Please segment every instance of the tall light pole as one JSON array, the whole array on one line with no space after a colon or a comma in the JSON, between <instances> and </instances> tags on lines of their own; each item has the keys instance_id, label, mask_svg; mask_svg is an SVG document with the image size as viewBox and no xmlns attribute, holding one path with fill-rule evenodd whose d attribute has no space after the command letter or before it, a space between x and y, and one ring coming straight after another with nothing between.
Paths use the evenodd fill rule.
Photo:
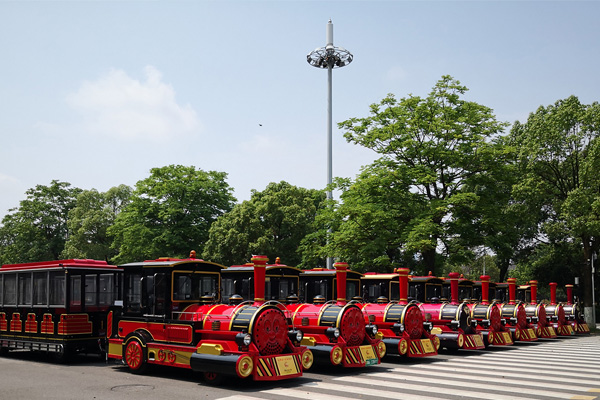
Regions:
<instances>
[{"instance_id":1,"label":"tall light pole","mask_svg":"<svg viewBox=\"0 0 600 400\"><path fill-rule=\"evenodd\" d=\"M353 59L353 55L345 49L340 47L333 46L333 25L331 19L327 22L326 33L326 46L315 49L307 55L307 62L314 67L327 69L328 73L328 90L327 113L327 184L329 187L332 183L332 72L333 68L341 68L351 63ZM327 269L333 269L333 258L327 257ZM327 198L332 200L332 192L330 187L327 192ZM330 234L332 229L329 229Z\"/></svg>"}]
</instances>

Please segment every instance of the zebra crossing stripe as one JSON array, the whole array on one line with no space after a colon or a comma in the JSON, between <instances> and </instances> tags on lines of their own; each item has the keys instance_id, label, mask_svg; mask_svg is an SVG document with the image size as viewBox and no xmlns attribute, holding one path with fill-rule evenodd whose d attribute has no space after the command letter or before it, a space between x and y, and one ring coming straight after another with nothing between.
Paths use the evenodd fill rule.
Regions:
<instances>
[{"instance_id":1,"label":"zebra crossing stripe","mask_svg":"<svg viewBox=\"0 0 600 400\"><path fill-rule=\"evenodd\" d=\"M472 374L472 370L468 375L459 374L452 372L437 371L424 378L417 375L414 380L434 380L442 384L447 384L444 382L452 382L456 385L467 385L472 387L477 381L482 382L490 382L490 377L477 375ZM520 379L508 379L502 372L502 377L497 375L494 381L500 383L505 390L514 391L509 385L522 386L527 386L537 388L540 381L537 376L533 378L536 381L524 380L520 375ZM546 389L553 389L578 392L582 390L581 385L566 385L561 378L558 384L556 379L544 380L543 387ZM416 375L414 371L410 370L404 370L398 369L396 373L392 370L385 375L392 373L396 377L403 378ZM437 378L452 378L455 380L440 382ZM493 390L497 390L495 385L484 384L481 388L488 388L486 386L490 386ZM533 392L542 395L546 395L536 388ZM529 393L520 387L518 388L519 393ZM466 382L456 379L458 378L466 379ZM436 378L431 378L432 375ZM399 374L405 375L403 377Z\"/></svg>"},{"instance_id":2,"label":"zebra crossing stripe","mask_svg":"<svg viewBox=\"0 0 600 400\"><path fill-rule=\"evenodd\" d=\"M510 382L501 381L501 384L489 384L477 382L476 376L462 376L462 378L468 380L456 380L457 376L450 374L440 374L433 377L424 377L422 376L414 377L409 373L403 373L404 377L394 373L377 373L368 375L388 379L394 379L402 382L408 379L412 381L417 380L422 383L435 386L440 385L456 386L460 388L468 388L470 393L472 389L482 390L482 393L487 393L486 398L491 394L490 391L509 393L508 397L515 397L510 394L515 392L522 395L541 396L560 399L564 399L566 394L540 388L531 387L527 388L527 382L517 380ZM581 387L562 388L557 384L555 388L578 392L582 390ZM449 375L452 379L442 379L441 377ZM521 385L518 388L507 386L511 384L516 385ZM448 389L444 388L442 392L446 393ZM484 380L489 382L489 378Z\"/></svg>"},{"instance_id":3,"label":"zebra crossing stripe","mask_svg":"<svg viewBox=\"0 0 600 400\"><path fill-rule=\"evenodd\" d=\"M524 373L530 374L532 370L525 368L520 369L516 368L511 368L510 371L503 369L478 370L477 375L482 376L487 376L494 379L509 377L510 378L522 378ZM446 372L463 373L468 374L472 376L473 370L472 368L448 367L441 365L433 365L422 366L410 366L411 371L423 370L423 372L430 372L437 377L438 371ZM537 373L535 377L530 375L535 382L546 382L544 381L555 382L560 379L560 382L578 384L588 384L588 379L567 378L560 373L550 376L546 372L542 375ZM588 378L594 378L596 374L590 374ZM582 377L578 374L573 374L573 376ZM401 370L404 372L407 370Z\"/></svg>"},{"instance_id":4,"label":"zebra crossing stripe","mask_svg":"<svg viewBox=\"0 0 600 400\"><path fill-rule=\"evenodd\" d=\"M446 398L449 396L459 396L484 399L489 400L531 400L531 396L525 397L519 397L512 394L507 395L503 394L478 391L474 390L472 385L463 383L464 389L459 389L444 387L445 388L438 387L434 390L443 394ZM343 377L335 378L333 380L359 384L371 385L375 382L382 386L402 390L411 390L428 393L432 393L431 389L421 383L413 384L406 381L397 382L389 381L375 381L369 378L364 378L353 376L351 377ZM407 394L406 399L416 398L412 394ZM344 386L349 391L354 392L354 388ZM374 389L368 388L365 394L369 394ZM397 398L398 392L392 392L397 394L392 398ZM432 398L431 395L426 395L426 398ZM372 372L367 376L372 377ZM565 399L563 394L561 398ZM452 384L456 385L456 381Z\"/></svg>"}]
</instances>

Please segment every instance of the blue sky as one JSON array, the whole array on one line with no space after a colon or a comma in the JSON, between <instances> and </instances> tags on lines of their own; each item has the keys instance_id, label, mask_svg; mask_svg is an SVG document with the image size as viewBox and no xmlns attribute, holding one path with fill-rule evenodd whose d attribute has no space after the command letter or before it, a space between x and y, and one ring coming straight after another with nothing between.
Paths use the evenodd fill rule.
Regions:
<instances>
[{"instance_id":1,"label":"blue sky","mask_svg":"<svg viewBox=\"0 0 600 400\"><path fill-rule=\"evenodd\" d=\"M120 184L132 185L148 176L150 168L173 164L191 165L204 170L225 171L239 201L249 199L251 189L263 190L269 182L285 181L307 188L323 188L326 183L326 72L307 65L306 54L325 43L326 22L331 18L334 25L334 45L346 48L354 54L353 64L333 72L333 124L349 118L368 116L369 105L392 93L399 98L412 94L426 96L441 75L451 75L470 89L466 98L492 108L500 121L524 120L539 107L575 94L585 104L600 100L599 1L328 1L0 1L0 218L25 197L25 190L57 179L81 188L105 191ZM376 156L370 151L347 143L334 125L333 176L353 177Z\"/></svg>"}]
</instances>

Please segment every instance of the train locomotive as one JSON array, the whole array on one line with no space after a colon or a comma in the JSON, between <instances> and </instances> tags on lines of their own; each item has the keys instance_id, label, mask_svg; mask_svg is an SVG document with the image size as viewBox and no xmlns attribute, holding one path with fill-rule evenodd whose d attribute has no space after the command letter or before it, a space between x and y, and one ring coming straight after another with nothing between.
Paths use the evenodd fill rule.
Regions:
<instances>
[{"instance_id":1,"label":"train locomotive","mask_svg":"<svg viewBox=\"0 0 600 400\"><path fill-rule=\"evenodd\" d=\"M507 287L509 294L509 301L504 303L498 303L497 306L501 312L501 316L506 322L507 326L511 332L513 341L525 341L530 342L539 340L535 331L535 327L530 323L531 318L527 316L524 304L516 301L516 278L507 278L507 285L499 284L497 286L497 295L501 298L506 298L506 293L498 293L498 291L505 291Z\"/></svg>"},{"instance_id":2,"label":"train locomotive","mask_svg":"<svg viewBox=\"0 0 600 400\"><path fill-rule=\"evenodd\" d=\"M268 381L298 377L313 364L312 352L300 344L303 338L300 330L288 327L286 316L275 302L264 302L264 289L266 256L253 256L255 293L254 301L233 305L219 304L220 273L225 266L197 259L192 254L189 259L160 259L122 265L124 276L124 298L121 312L110 312L108 316L108 357L123 361L132 372L142 373L149 364L156 364L190 369L202 373L208 383L218 383L225 376L251 377L255 380Z\"/></svg>"},{"instance_id":3,"label":"train locomotive","mask_svg":"<svg viewBox=\"0 0 600 400\"><path fill-rule=\"evenodd\" d=\"M438 337L441 343L441 347L451 350L463 349L470 350L485 349L482 333L477 330L477 323L471 319L471 311L466 303L458 303L458 273L449 273L452 299L449 303L441 301L443 280L432 276L420 277L411 277L409 291L413 298L419 301L419 306L425 316L425 320L433 324L432 333Z\"/></svg>"},{"instance_id":4,"label":"train locomotive","mask_svg":"<svg viewBox=\"0 0 600 400\"><path fill-rule=\"evenodd\" d=\"M358 301L347 301L347 285L346 276L348 269L348 263L338 262L334 264L336 285L337 299L324 302L324 295L316 295L316 302L288 304L287 307L292 313L293 322L301 326L306 335L303 342L315 355L315 362L319 361L345 367L363 367L369 365L379 364L386 353L386 346L378 332L378 327L371 322L366 322Z\"/></svg>"},{"instance_id":5,"label":"train locomotive","mask_svg":"<svg viewBox=\"0 0 600 400\"><path fill-rule=\"evenodd\" d=\"M385 354L385 346L377 332L377 326L365 322L358 303L354 301L348 303L347 296L348 291L352 295L358 293L358 278L348 282L347 274L361 275L357 272L349 271L346 263L335 263L337 270L314 269L303 272L298 269L281 264L278 257L275 264L267 265L267 298L280 301L280 307L287 312L290 326L300 326L305 335L302 344L308 347L314 354L314 363L347 367L360 367L378 363ZM237 298L246 299L250 295L248 282L253 266L246 264L227 268L222 274L226 283L224 293L230 300ZM313 302L299 302L312 295ZM294 293L297 288L301 291L299 296ZM337 296L337 300L330 299L331 296Z\"/></svg>"},{"instance_id":6,"label":"train locomotive","mask_svg":"<svg viewBox=\"0 0 600 400\"><path fill-rule=\"evenodd\" d=\"M526 313L532 324L536 330L536 334L538 338L547 339L553 339L557 337L556 331L553 328L548 321L546 314L546 309L543 303L537 303L537 286L538 282L535 280L531 280L528 285L519 286L518 290L518 294L520 294L520 298L524 303Z\"/></svg>"},{"instance_id":7,"label":"train locomotive","mask_svg":"<svg viewBox=\"0 0 600 400\"><path fill-rule=\"evenodd\" d=\"M555 330L558 336L570 336L575 334L572 326L567 320L564 308L562 304L556 302L556 294L557 282L549 282L550 288L551 297L550 304L545 304L545 309L548 321Z\"/></svg>"},{"instance_id":8,"label":"train locomotive","mask_svg":"<svg viewBox=\"0 0 600 400\"><path fill-rule=\"evenodd\" d=\"M434 327L431 323L425 322L421 310L416 302L408 302L408 278L409 270L405 268L398 268L395 274L386 274L381 277L375 274L367 275L363 281L366 291L369 292L373 285L389 283L398 280L399 284L391 287L398 287L398 301L388 302L386 296L377 296L377 302L366 302L361 306L367 322L372 322L377 326L385 344L388 353L412 358L419 357L436 356L440 345L440 340L429 332ZM382 291L376 290L377 294L381 295ZM379 277L384 282L377 282ZM393 295L393 289L388 292Z\"/></svg>"},{"instance_id":9,"label":"train locomotive","mask_svg":"<svg viewBox=\"0 0 600 400\"><path fill-rule=\"evenodd\" d=\"M567 302L563 305L565 316L573 328L574 332L577 334L590 334L590 330L581 311L581 304L578 302L574 302L573 297L573 285L567 283L566 287L567 297Z\"/></svg>"},{"instance_id":10,"label":"train locomotive","mask_svg":"<svg viewBox=\"0 0 600 400\"><path fill-rule=\"evenodd\" d=\"M478 330L482 331L484 343L486 347L490 345L498 346L511 345L514 343L510 332L506 327L506 321L501 318L500 312L495 301L489 302L489 285L490 277L487 275L481 275L481 301L474 303L468 303L471 313L472 320L476 321Z\"/></svg>"}]
</instances>

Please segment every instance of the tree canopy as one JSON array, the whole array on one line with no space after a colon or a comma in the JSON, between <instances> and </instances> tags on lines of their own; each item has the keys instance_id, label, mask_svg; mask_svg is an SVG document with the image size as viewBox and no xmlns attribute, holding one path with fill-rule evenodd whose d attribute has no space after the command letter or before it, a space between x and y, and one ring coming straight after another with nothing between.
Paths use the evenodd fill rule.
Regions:
<instances>
[{"instance_id":1,"label":"tree canopy","mask_svg":"<svg viewBox=\"0 0 600 400\"><path fill-rule=\"evenodd\" d=\"M2 264L9 263L17 263L41 261L58 259L63 250L68 237L68 225L69 212L75 206L77 194L81 193L81 189L71 187L70 183L53 180L49 186L39 185L26 191L26 199L21 201L19 207L9 210L9 214L4 217L0 229L0 260Z\"/></svg>"},{"instance_id":2,"label":"tree canopy","mask_svg":"<svg viewBox=\"0 0 600 400\"><path fill-rule=\"evenodd\" d=\"M170 165L164 167L151 169L151 176L137 183L129 202L117 216L114 223L108 230L108 234L114 238L112 246L119 253L113 260L119 263L169 256L188 257L190 250L201 249L207 240L211 224L221 215L231 210L235 201L231 188L226 181L227 173L212 171L205 172L192 166Z\"/></svg>"},{"instance_id":3,"label":"tree canopy","mask_svg":"<svg viewBox=\"0 0 600 400\"><path fill-rule=\"evenodd\" d=\"M271 261L275 261L275 257L280 257L283 262L289 265L300 265L302 260L298 250L299 242L310 232L312 223L318 210L322 208L325 197L324 191L300 188L283 181L278 183L271 183L262 191L252 190L251 199L238 204L229 212L218 219L211 227L209 238L204 249L203 258L229 265L240 264L248 262L253 254L263 254L268 256Z\"/></svg>"},{"instance_id":4,"label":"tree canopy","mask_svg":"<svg viewBox=\"0 0 600 400\"><path fill-rule=\"evenodd\" d=\"M371 105L369 118L352 118L338 125L345 131L344 135L348 141L371 149L381 155L380 163L384 163L406 182L408 190L415 194L415 199L419 206L413 208L414 214L410 222L406 236L405 249L418 255L425 268L435 273L439 266L436 262L438 249L448 257L454 257L460 260L463 254L458 254L450 239L456 235L448 222L452 220L453 210L457 207L469 206L474 200L472 193L464 192L463 187L470 178L493 167L496 160L496 147L491 145L489 140L503 131L506 124L497 121L491 109L462 98L468 89L450 76L444 76L439 80L426 98L411 95L398 101L393 95L389 95L378 104Z\"/></svg>"}]
</instances>

